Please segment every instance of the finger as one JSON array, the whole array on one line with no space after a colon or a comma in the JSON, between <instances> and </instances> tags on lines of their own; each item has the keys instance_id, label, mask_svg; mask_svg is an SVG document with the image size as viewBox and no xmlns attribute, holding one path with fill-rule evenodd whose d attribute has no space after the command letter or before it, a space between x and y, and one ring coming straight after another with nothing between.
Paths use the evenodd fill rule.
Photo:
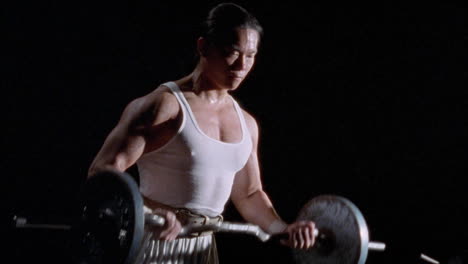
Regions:
<instances>
[{"instance_id":1,"label":"finger","mask_svg":"<svg viewBox=\"0 0 468 264\"><path fill-rule=\"evenodd\" d=\"M167 233L165 235L165 240L174 240L176 237L177 236L174 230L174 228L170 228L172 229L167 229Z\"/></svg>"},{"instance_id":2,"label":"finger","mask_svg":"<svg viewBox=\"0 0 468 264\"><path fill-rule=\"evenodd\" d=\"M311 238L311 245L310 247L314 246L315 242L316 242L316 238L314 234L315 228L315 224L311 224L311 228L309 230L310 234L309 235Z\"/></svg>"},{"instance_id":3,"label":"finger","mask_svg":"<svg viewBox=\"0 0 468 264\"><path fill-rule=\"evenodd\" d=\"M169 235L171 230L166 227L163 227L163 229L160 234L160 238L164 240L168 238L168 234Z\"/></svg>"},{"instance_id":4,"label":"finger","mask_svg":"<svg viewBox=\"0 0 468 264\"><path fill-rule=\"evenodd\" d=\"M171 212L167 212L166 217L169 220L167 221L168 227L169 229L173 229L176 223L176 218L175 214L174 214Z\"/></svg>"},{"instance_id":5,"label":"finger","mask_svg":"<svg viewBox=\"0 0 468 264\"><path fill-rule=\"evenodd\" d=\"M312 238L310 236L310 228L309 226L305 226L301 231L302 234L304 239L304 249L310 248L312 243Z\"/></svg>"},{"instance_id":6,"label":"finger","mask_svg":"<svg viewBox=\"0 0 468 264\"><path fill-rule=\"evenodd\" d=\"M175 222L174 228L173 226L170 236L169 234L169 240L173 240L177 238L179 234L181 229L182 229L180 222L177 219Z\"/></svg>"},{"instance_id":7,"label":"finger","mask_svg":"<svg viewBox=\"0 0 468 264\"><path fill-rule=\"evenodd\" d=\"M294 241L293 240L292 246L295 248L301 248L302 246L303 240L301 236L301 233L296 230L295 229L293 237Z\"/></svg>"},{"instance_id":8,"label":"finger","mask_svg":"<svg viewBox=\"0 0 468 264\"><path fill-rule=\"evenodd\" d=\"M163 230L160 235L161 238L164 239L168 239L172 232L176 221L175 216L172 212L166 212L165 214L166 224L163 228Z\"/></svg>"},{"instance_id":9,"label":"finger","mask_svg":"<svg viewBox=\"0 0 468 264\"><path fill-rule=\"evenodd\" d=\"M302 227L301 229L297 230L297 232L299 235L299 237L301 241L299 245L300 250L301 249L304 249L306 246L306 237L304 235L304 231Z\"/></svg>"},{"instance_id":10,"label":"finger","mask_svg":"<svg viewBox=\"0 0 468 264\"><path fill-rule=\"evenodd\" d=\"M293 229L289 229L291 230L288 230L289 236L288 241L288 245L291 247L295 248L298 245L296 245L298 240L297 240L295 236L296 236L296 234Z\"/></svg>"}]
</instances>

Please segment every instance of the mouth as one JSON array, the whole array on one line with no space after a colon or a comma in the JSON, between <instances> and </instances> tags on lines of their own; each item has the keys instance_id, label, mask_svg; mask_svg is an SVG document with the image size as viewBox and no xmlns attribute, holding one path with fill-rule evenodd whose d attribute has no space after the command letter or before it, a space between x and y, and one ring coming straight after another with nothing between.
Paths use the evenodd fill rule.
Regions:
<instances>
[{"instance_id":1,"label":"mouth","mask_svg":"<svg viewBox=\"0 0 468 264\"><path fill-rule=\"evenodd\" d=\"M230 75L229 73L229 77L235 79L242 79L245 77L243 75L231 73Z\"/></svg>"}]
</instances>

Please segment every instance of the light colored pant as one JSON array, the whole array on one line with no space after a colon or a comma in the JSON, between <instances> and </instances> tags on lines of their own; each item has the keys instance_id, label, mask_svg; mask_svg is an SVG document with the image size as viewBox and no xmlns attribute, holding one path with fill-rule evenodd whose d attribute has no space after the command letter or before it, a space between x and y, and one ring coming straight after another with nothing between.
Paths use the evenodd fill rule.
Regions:
<instances>
[{"instance_id":1,"label":"light colored pant","mask_svg":"<svg viewBox=\"0 0 468 264\"><path fill-rule=\"evenodd\" d=\"M152 231L145 230L144 238L136 264L218 264L218 255L214 235L207 235L190 238L181 238L171 241L165 241L154 239Z\"/></svg>"}]
</instances>

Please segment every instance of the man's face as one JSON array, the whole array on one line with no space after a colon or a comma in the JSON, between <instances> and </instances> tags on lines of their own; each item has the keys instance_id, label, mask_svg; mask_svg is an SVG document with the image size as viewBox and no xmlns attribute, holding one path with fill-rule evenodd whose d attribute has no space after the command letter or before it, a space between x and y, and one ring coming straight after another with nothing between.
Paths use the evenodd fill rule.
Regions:
<instances>
[{"instance_id":1,"label":"man's face","mask_svg":"<svg viewBox=\"0 0 468 264\"><path fill-rule=\"evenodd\" d=\"M229 90L235 90L247 76L254 64L259 39L259 35L256 30L248 28L241 28L236 30L233 43L223 47L210 47L209 51L205 57L206 61L205 67L208 78L216 85Z\"/></svg>"}]
</instances>

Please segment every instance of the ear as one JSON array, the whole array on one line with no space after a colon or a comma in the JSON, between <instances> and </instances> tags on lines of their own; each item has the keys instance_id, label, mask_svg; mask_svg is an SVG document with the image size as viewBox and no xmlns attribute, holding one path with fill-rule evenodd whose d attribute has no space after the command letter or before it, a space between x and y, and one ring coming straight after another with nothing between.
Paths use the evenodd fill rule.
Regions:
<instances>
[{"instance_id":1,"label":"ear","mask_svg":"<svg viewBox=\"0 0 468 264\"><path fill-rule=\"evenodd\" d=\"M197 50L200 56L201 57L205 57L207 55L208 45L208 44L205 38L201 37L199 37L197 41Z\"/></svg>"}]
</instances>

